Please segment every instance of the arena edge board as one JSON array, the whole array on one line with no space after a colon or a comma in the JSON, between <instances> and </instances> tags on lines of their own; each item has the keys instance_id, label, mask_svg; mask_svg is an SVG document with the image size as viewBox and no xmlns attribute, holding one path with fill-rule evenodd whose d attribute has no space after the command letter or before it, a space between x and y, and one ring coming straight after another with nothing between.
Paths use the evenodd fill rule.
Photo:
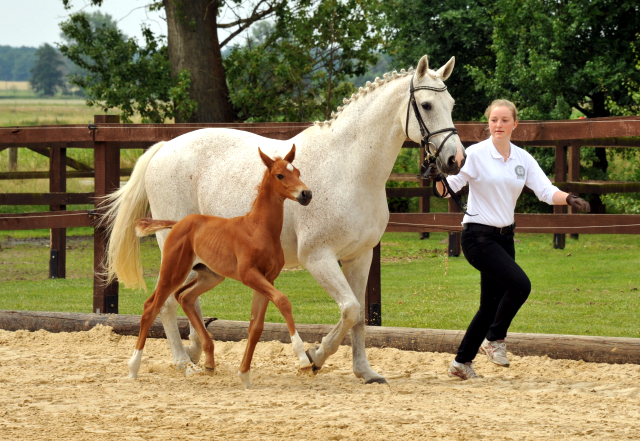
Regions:
<instances>
[{"instance_id":1,"label":"arena edge board","mask_svg":"<svg viewBox=\"0 0 640 441\"><path fill-rule=\"evenodd\" d=\"M509 333L507 339L509 352L519 356L545 356L556 359L566 359L615 364L640 364L640 339L633 338L521 333ZM138 335L140 316L132 315L19 311L0 310L0 328L9 331L26 330L31 331L44 330L50 332L71 332L88 331L98 324L112 327L114 332L120 335ZM423 352L435 352L456 353L465 331L389 327L366 326L366 347L391 348ZM240 341L247 338L248 322L220 320L205 317L205 323L214 340L223 341ZM326 324L298 324L297 328L301 338L308 343L319 342L334 326ZM290 337L285 323L265 323L261 341L279 341L290 344ZM164 330L158 318L154 323L149 333L149 338L165 338ZM183 339L188 338L189 324L186 317L178 317L178 325ZM350 345L350 338L348 334L341 344Z\"/></svg>"}]
</instances>

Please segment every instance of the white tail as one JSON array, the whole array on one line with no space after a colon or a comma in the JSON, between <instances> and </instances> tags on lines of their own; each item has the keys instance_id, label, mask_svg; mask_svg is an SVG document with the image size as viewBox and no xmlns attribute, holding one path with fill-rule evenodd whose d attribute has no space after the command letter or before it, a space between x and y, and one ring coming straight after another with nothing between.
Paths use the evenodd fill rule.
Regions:
<instances>
[{"instance_id":1,"label":"white tail","mask_svg":"<svg viewBox=\"0 0 640 441\"><path fill-rule=\"evenodd\" d=\"M109 240L108 249L105 265L107 272L107 283L113 281L116 277L128 287L138 287L146 290L140 257L140 240L136 235L135 224L137 220L145 217L148 204L148 199L145 187L145 174L150 161L165 142L159 142L147 150L137 161L131 176L127 184L118 190L105 197L103 204L104 215L100 223L105 225L108 231Z\"/></svg>"}]
</instances>

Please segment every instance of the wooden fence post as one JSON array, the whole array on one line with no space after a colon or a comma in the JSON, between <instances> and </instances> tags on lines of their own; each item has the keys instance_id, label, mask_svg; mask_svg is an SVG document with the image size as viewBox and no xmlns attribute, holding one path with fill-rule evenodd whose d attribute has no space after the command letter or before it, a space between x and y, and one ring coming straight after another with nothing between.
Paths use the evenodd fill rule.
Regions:
<instances>
[{"instance_id":1,"label":"wooden fence post","mask_svg":"<svg viewBox=\"0 0 640 441\"><path fill-rule=\"evenodd\" d=\"M50 230L50 249L49 272L49 278L66 278L66 228L55 228ZM49 192L66 192L66 148L50 148L50 170L49 174L50 186ZM50 211L66 211L66 205L50 205Z\"/></svg>"},{"instance_id":2,"label":"wooden fence post","mask_svg":"<svg viewBox=\"0 0 640 441\"><path fill-rule=\"evenodd\" d=\"M555 172L554 183L567 182L567 144L563 145L556 145L555 150ZM556 249L565 249L566 234L562 233L554 233L553 238L553 247ZM567 213L567 206L563 205L554 205L553 210L554 214L562 214Z\"/></svg>"},{"instance_id":3,"label":"wooden fence post","mask_svg":"<svg viewBox=\"0 0 640 441\"><path fill-rule=\"evenodd\" d=\"M418 213L430 213L430 196L424 196L419 198L419 204ZM424 149L420 146L420 159L419 168L423 163L425 158L425 154ZM428 239L430 236L430 232L419 232L420 239ZM419 187L428 187L431 183L430 181L426 181L421 179L419 183Z\"/></svg>"},{"instance_id":4,"label":"wooden fence post","mask_svg":"<svg viewBox=\"0 0 640 441\"><path fill-rule=\"evenodd\" d=\"M18 148L16 147L10 147L8 148L9 156L9 171L12 172L17 172L18 166Z\"/></svg>"},{"instance_id":5,"label":"wooden fence post","mask_svg":"<svg viewBox=\"0 0 640 441\"><path fill-rule=\"evenodd\" d=\"M572 182L580 182L580 144L573 142L569 148L568 180ZM569 206L569 212L576 215L579 211ZM570 235L571 238L576 240L579 238L579 234L575 233Z\"/></svg>"},{"instance_id":6,"label":"wooden fence post","mask_svg":"<svg viewBox=\"0 0 640 441\"><path fill-rule=\"evenodd\" d=\"M117 279L108 284L106 282L104 264L108 239L106 228L96 227L94 231L94 276L93 299L93 313L118 313L118 292L119 288ZM120 152L118 147L105 142L94 142L96 211L99 213L100 198L118 189L120 177ZM98 125L97 131L101 123L119 123L119 116L105 115L95 115L94 124Z\"/></svg>"},{"instance_id":7,"label":"wooden fence post","mask_svg":"<svg viewBox=\"0 0 640 441\"><path fill-rule=\"evenodd\" d=\"M381 326L381 278L380 255L380 243L373 248L373 254L372 259L365 296L365 324L369 326Z\"/></svg>"}]
</instances>

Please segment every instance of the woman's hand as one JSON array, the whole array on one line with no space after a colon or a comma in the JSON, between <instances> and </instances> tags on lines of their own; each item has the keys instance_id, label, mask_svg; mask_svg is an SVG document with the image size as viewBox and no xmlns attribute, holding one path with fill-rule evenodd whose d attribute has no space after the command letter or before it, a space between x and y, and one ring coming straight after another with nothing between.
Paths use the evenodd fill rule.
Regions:
<instances>
[{"instance_id":1,"label":"woman's hand","mask_svg":"<svg viewBox=\"0 0 640 441\"><path fill-rule=\"evenodd\" d=\"M586 212L590 212L590 204L585 200L581 198L571 194L568 194L566 198L567 205L568 205L581 211Z\"/></svg>"}]
</instances>

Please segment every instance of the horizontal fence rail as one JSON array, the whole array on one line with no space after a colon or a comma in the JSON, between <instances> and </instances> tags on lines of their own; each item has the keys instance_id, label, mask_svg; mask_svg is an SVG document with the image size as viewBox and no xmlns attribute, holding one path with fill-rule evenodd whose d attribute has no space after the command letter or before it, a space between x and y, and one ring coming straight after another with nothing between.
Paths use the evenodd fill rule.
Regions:
<instances>
[{"instance_id":1,"label":"horizontal fence rail","mask_svg":"<svg viewBox=\"0 0 640 441\"><path fill-rule=\"evenodd\" d=\"M91 127L78 125L22 127L0 127L0 148L14 146L18 147L43 146L58 148L93 148L93 142L107 142L115 148L145 148L150 143L169 140L194 130L205 128L225 128L243 130L269 138L287 140L313 125L309 123L253 123L189 124L132 124L98 123ZM640 117L612 117L592 119L547 121L519 121L518 130L511 136L514 144L547 146L552 147L564 142L577 142L582 146L633 147L640 147L640 139L626 139L630 137L640 137ZM462 142L478 142L488 138L487 124L479 122L454 122L455 126ZM407 147L416 145L408 140Z\"/></svg>"},{"instance_id":2,"label":"horizontal fence rail","mask_svg":"<svg viewBox=\"0 0 640 441\"><path fill-rule=\"evenodd\" d=\"M571 234L640 234L640 215L593 214L587 215L559 214L515 214L516 232L531 233L546 233L559 232ZM426 231L431 232L462 232L463 213L391 213L386 232L405 232L409 231L420 232Z\"/></svg>"}]
</instances>

